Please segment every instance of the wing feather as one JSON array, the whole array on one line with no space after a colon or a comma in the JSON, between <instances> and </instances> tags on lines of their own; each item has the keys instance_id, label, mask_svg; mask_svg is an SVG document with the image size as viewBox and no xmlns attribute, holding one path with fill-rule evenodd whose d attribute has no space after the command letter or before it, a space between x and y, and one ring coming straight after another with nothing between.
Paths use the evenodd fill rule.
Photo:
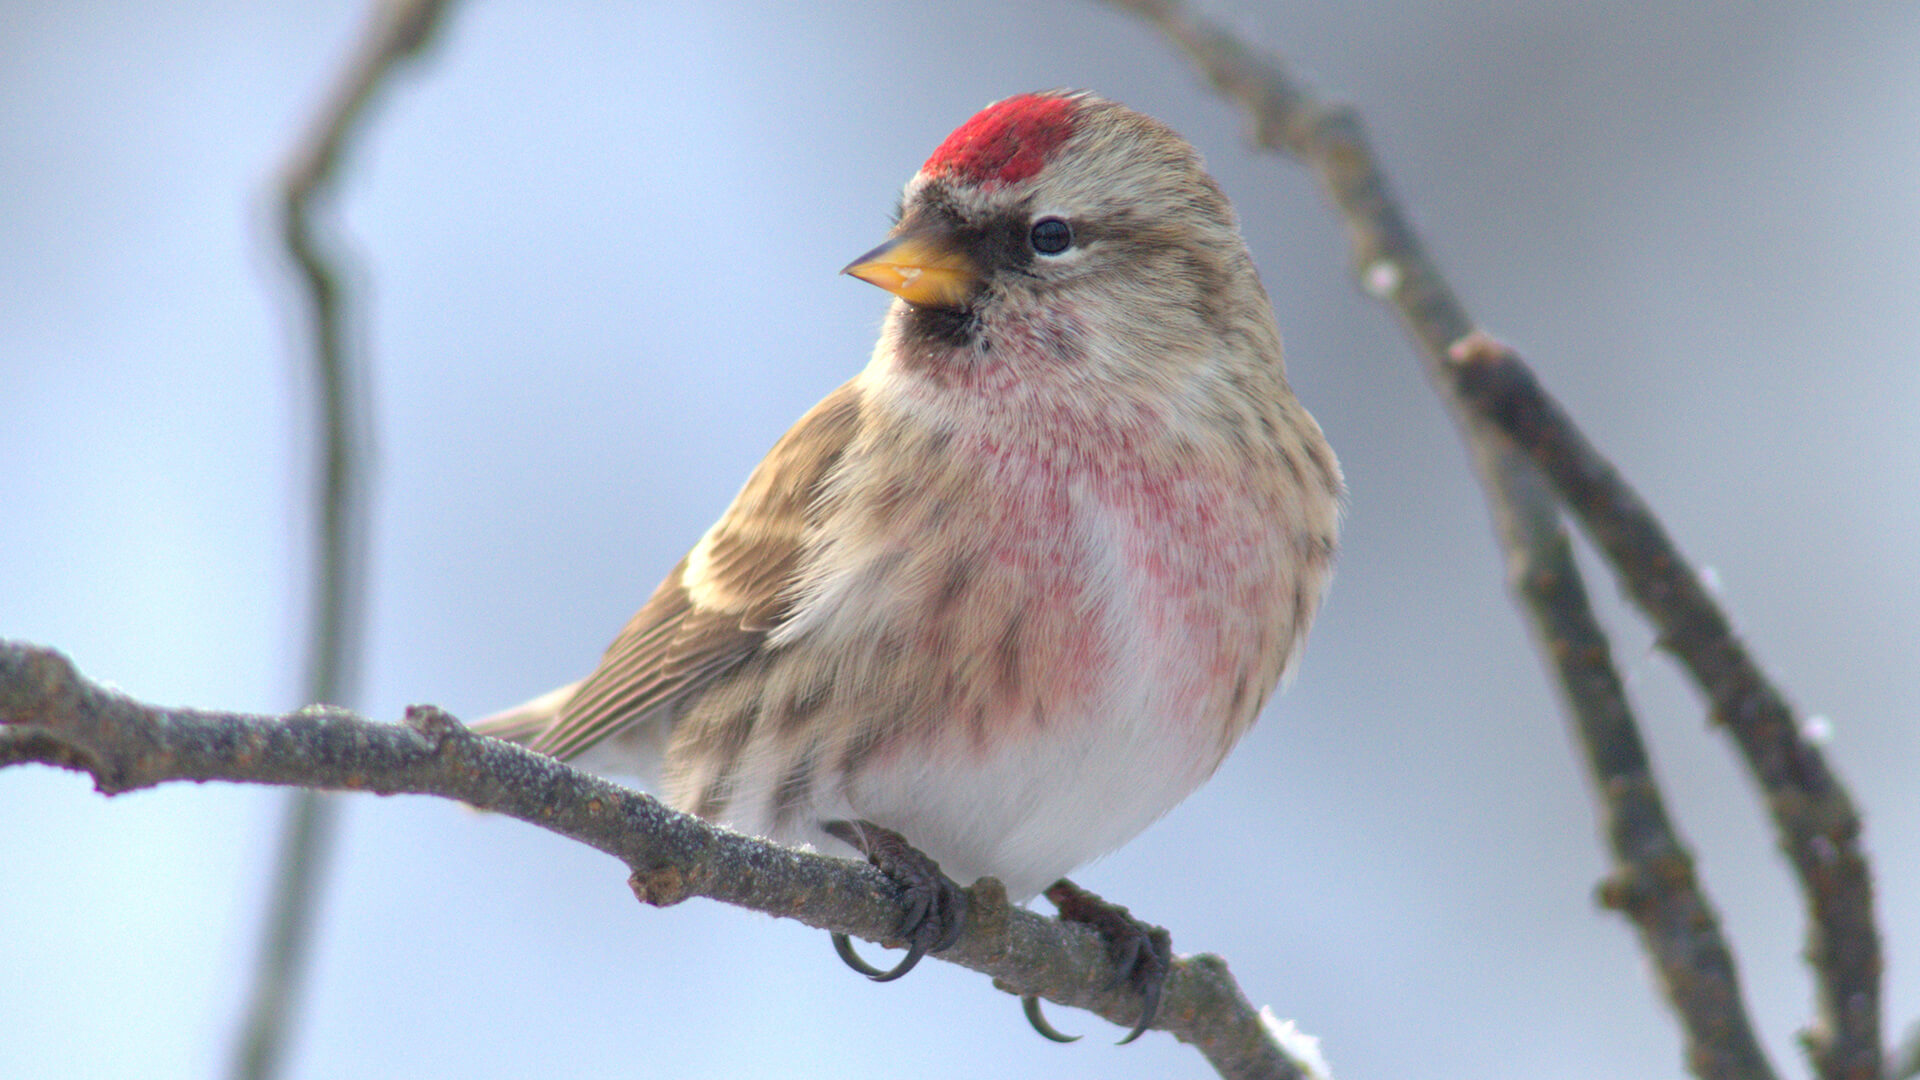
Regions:
<instances>
[{"instance_id":1,"label":"wing feather","mask_svg":"<svg viewBox=\"0 0 1920 1080\"><path fill-rule=\"evenodd\" d=\"M849 383L836 390L801 419L758 466L726 513L666 578L611 645L598 666L560 712L554 724L529 744L535 749L562 758L571 757L616 734L647 723L670 722L693 697L767 647L767 638L791 613L793 587L807 549L821 491L858 429L859 396Z\"/></svg>"}]
</instances>

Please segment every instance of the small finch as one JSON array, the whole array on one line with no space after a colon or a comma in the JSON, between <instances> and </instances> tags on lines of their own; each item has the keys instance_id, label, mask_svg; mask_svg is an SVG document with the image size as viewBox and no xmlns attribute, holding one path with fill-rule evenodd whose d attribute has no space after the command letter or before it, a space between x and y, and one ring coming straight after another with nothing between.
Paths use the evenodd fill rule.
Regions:
<instances>
[{"instance_id":1,"label":"small finch","mask_svg":"<svg viewBox=\"0 0 1920 1080\"><path fill-rule=\"evenodd\" d=\"M1211 776L1298 655L1331 573L1343 486L1337 462L1315 421L1289 390L1272 311L1227 199L1187 143L1162 123L1090 94L1046 91L991 104L951 134L907 185L890 238L844 271L896 294L867 367L810 411L775 445L730 506L626 626L589 677L486 722L483 729L595 768L652 778L669 804L751 834L867 857L903 885L909 957L888 978L956 939L965 911L958 882L994 875L1016 901L1041 893L1106 934L1147 1003L1135 1036L1150 1023L1170 955L1165 936L1058 878L1131 839Z\"/></svg>"}]
</instances>

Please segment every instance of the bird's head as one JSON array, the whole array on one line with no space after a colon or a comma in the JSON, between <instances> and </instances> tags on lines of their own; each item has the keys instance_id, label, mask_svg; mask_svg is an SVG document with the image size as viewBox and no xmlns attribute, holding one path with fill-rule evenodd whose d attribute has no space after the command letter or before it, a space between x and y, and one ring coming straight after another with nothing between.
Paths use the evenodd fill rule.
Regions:
<instances>
[{"instance_id":1,"label":"bird's head","mask_svg":"<svg viewBox=\"0 0 1920 1080\"><path fill-rule=\"evenodd\" d=\"M945 364L1020 342L1067 359L1181 349L1182 342L1218 341L1248 317L1271 327L1271 317L1228 201L1187 142L1156 120L1088 93L1054 91L1019 95L990 105L950 134L905 188L898 221L886 242L853 262L844 271L899 295L894 327L902 353Z\"/></svg>"}]
</instances>

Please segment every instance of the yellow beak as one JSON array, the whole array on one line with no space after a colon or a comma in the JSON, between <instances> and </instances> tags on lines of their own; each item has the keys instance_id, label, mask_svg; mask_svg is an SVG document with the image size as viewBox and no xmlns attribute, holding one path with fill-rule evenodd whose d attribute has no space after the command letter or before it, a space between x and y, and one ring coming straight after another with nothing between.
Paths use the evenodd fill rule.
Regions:
<instances>
[{"instance_id":1,"label":"yellow beak","mask_svg":"<svg viewBox=\"0 0 1920 1080\"><path fill-rule=\"evenodd\" d=\"M915 230L891 239L853 261L843 272L887 290L916 305L950 308L963 308L978 290L982 280L978 267L958 245L952 233L944 229Z\"/></svg>"}]
</instances>

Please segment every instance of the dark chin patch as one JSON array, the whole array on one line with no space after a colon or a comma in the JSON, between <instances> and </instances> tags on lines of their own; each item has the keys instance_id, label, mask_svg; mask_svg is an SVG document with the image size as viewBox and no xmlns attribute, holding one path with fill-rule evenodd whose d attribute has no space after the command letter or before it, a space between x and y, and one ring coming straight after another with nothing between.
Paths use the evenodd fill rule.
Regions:
<instances>
[{"instance_id":1,"label":"dark chin patch","mask_svg":"<svg viewBox=\"0 0 1920 1080\"><path fill-rule=\"evenodd\" d=\"M929 306L912 306L906 320L904 342L911 356L933 360L926 354L973 347L979 336L979 320L972 307L954 309Z\"/></svg>"}]
</instances>

